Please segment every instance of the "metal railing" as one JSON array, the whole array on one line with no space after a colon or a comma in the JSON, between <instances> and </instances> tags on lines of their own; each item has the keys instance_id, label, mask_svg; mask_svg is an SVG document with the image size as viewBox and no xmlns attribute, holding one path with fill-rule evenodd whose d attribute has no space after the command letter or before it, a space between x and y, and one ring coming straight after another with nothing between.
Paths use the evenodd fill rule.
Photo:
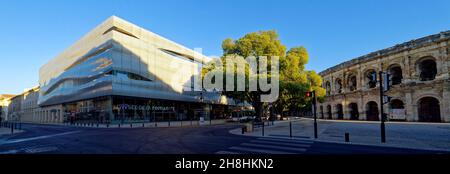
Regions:
<instances>
[{"instance_id":1,"label":"metal railing","mask_svg":"<svg viewBox=\"0 0 450 174\"><path fill-rule=\"evenodd\" d=\"M22 130L22 123L20 122L15 122L5 121L1 121L0 124L0 128L9 128L11 132L11 134L14 134L14 131L18 130Z\"/></svg>"}]
</instances>

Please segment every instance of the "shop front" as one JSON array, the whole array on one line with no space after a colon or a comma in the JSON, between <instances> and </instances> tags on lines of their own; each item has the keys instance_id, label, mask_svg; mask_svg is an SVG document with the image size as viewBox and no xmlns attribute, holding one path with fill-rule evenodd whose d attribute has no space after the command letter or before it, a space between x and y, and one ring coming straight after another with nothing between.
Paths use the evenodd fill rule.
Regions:
<instances>
[{"instance_id":1,"label":"shop front","mask_svg":"<svg viewBox=\"0 0 450 174\"><path fill-rule=\"evenodd\" d=\"M222 119L227 118L228 108L226 105L215 105L202 103L174 101L157 99L151 99L120 96L109 96L99 98L75 102L69 103L63 105L65 118L65 122L92 122L116 124L150 122L177 121L199 120Z\"/></svg>"}]
</instances>

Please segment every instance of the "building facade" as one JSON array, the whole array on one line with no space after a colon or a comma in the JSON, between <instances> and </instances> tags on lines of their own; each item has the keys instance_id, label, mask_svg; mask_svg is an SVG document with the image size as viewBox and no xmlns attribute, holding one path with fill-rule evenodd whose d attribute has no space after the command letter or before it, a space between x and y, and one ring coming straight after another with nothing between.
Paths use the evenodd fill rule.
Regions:
<instances>
[{"instance_id":1,"label":"building facade","mask_svg":"<svg viewBox=\"0 0 450 174\"><path fill-rule=\"evenodd\" d=\"M38 99L39 95L39 87L33 87L35 88L25 90L24 92L9 99L10 102L8 108L8 121L34 122L39 122L39 120L37 116L39 114L40 108L37 104Z\"/></svg>"},{"instance_id":2,"label":"building facade","mask_svg":"<svg viewBox=\"0 0 450 174\"><path fill-rule=\"evenodd\" d=\"M53 122L59 122L91 120L114 123L128 121L176 120L206 118L223 116L222 111L226 110L230 100L216 92L210 92L202 91L199 78L202 66L212 59L119 18L113 16L98 26L69 48L40 68L40 88L38 104L41 108L38 118L46 120L50 119Z\"/></svg>"},{"instance_id":3,"label":"building facade","mask_svg":"<svg viewBox=\"0 0 450 174\"><path fill-rule=\"evenodd\" d=\"M328 119L365 120L376 121L380 120L380 106L379 83L377 83L380 71L390 74L392 88L385 94L391 97L390 101L385 99L384 112L389 120L425 122L450 122L450 54L449 46L450 30L404 43L363 56L343 63L328 69L320 73L324 82L323 87L327 90L325 102L319 104L318 109L320 117Z\"/></svg>"},{"instance_id":4,"label":"building facade","mask_svg":"<svg viewBox=\"0 0 450 174\"><path fill-rule=\"evenodd\" d=\"M8 108L11 101L10 99L13 97L14 97L14 95L6 94L1 94L0 97L0 121L8 121Z\"/></svg>"}]
</instances>

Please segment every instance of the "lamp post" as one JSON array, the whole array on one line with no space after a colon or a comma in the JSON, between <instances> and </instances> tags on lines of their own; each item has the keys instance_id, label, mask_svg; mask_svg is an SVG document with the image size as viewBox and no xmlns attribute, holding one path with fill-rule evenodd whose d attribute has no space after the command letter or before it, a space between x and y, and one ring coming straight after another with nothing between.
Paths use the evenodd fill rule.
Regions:
<instances>
[{"instance_id":1,"label":"lamp post","mask_svg":"<svg viewBox=\"0 0 450 174\"><path fill-rule=\"evenodd\" d=\"M204 109L206 109L204 107L204 103L203 90L200 92L200 98L201 106L203 107L202 110L200 117L203 117L203 121L205 118L204 119L205 115Z\"/></svg>"},{"instance_id":2,"label":"lamp post","mask_svg":"<svg viewBox=\"0 0 450 174\"><path fill-rule=\"evenodd\" d=\"M384 143L386 142L385 123L386 118L386 114L384 112L384 105L385 103L384 98L387 97L387 99L386 103L388 103L390 99L390 97L389 96L385 96L384 92L387 91L389 91L391 84L390 74L380 71L379 74L380 95L380 107L381 123L380 127L381 131L381 142ZM383 79L383 75L384 77L384 82Z\"/></svg>"}]
</instances>

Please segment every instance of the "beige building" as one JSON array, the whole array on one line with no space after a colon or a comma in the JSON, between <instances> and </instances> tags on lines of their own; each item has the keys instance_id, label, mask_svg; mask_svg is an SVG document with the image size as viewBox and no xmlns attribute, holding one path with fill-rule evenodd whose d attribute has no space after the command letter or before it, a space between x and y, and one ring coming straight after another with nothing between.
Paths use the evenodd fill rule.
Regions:
<instances>
[{"instance_id":1,"label":"beige building","mask_svg":"<svg viewBox=\"0 0 450 174\"><path fill-rule=\"evenodd\" d=\"M3 121L8 120L8 107L11 101L10 100L10 99L15 96L14 95L6 94L0 94L0 120Z\"/></svg>"},{"instance_id":2,"label":"beige building","mask_svg":"<svg viewBox=\"0 0 450 174\"><path fill-rule=\"evenodd\" d=\"M371 53L343 63L328 69L320 73L324 81L323 87L327 90L327 94L325 102L319 104L318 109L318 116L328 119L367 120L376 121L380 120L379 107L380 109L379 83L377 83L380 71L389 73L391 77L392 88L386 94L393 98L384 105L384 113L388 114L388 120L394 120L428 122L450 122L450 54L449 45L450 31L446 31L400 44L392 47Z\"/></svg>"},{"instance_id":3,"label":"beige building","mask_svg":"<svg viewBox=\"0 0 450 174\"><path fill-rule=\"evenodd\" d=\"M25 90L25 92L8 99L9 103L8 107L7 120L11 121L15 121L35 123L58 123L62 122L63 117L61 114L61 108L57 106L49 107L39 107L38 102L39 97L40 87L33 87L35 88Z\"/></svg>"},{"instance_id":4,"label":"beige building","mask_svg":"<svg viewBox=\"0 0 450 174\"><path fill-rule=\"evenodd\" d=\"M10 99L10 103L8 107L8 116L9 120L13 121L30 122L39 122L38 115L41 109L40 108L37 104L37 101L39 97L39 87L33 87L35 88L25 90L24 92L18 95L13 97Z\"/></svg>"}]
</instances>

